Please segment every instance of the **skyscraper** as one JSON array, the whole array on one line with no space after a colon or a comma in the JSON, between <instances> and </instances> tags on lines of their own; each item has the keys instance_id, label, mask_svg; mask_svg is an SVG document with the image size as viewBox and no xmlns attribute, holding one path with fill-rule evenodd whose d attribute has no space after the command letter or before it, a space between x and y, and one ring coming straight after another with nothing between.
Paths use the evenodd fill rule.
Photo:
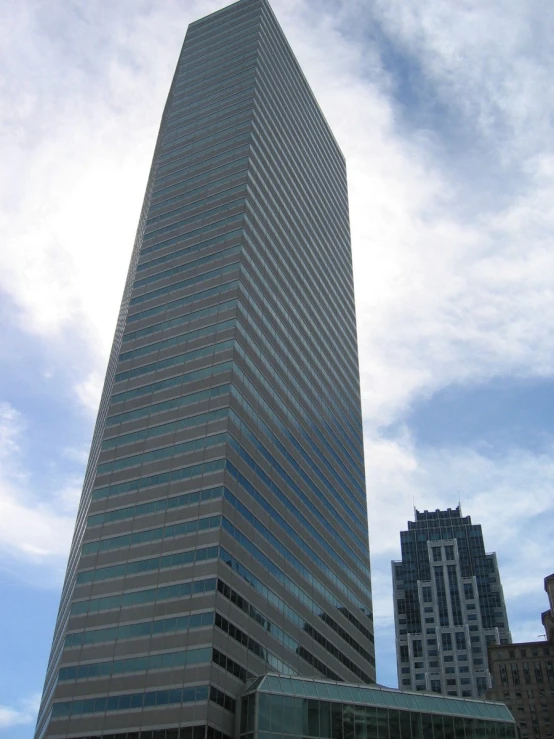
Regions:
<instances>
[{"instance_id":1,"label":"skyscraper","mask_svg":"<svg viewBox=\"0 0 554 739\"><path fill-rule=\"evenodd\" d=\"M495 553L486 554L481 526L472 522L469 516L463 517L459 505L455 510L415 511L415 522L408 522L408 530L400 532L402 560L392 562L397 654L398 683L401 689L426 690L453 696L474 697L481 696L491 683L487 662L487 646L491 643L507 644L511 641L506 610Z\"/></svg>"},{"instance_id":2,"label":"skyscraper","mask_svg":"<svg viewBox=\"0 0 554 739\"><path fill-rule=\"evenodd\" d=\"M163 115L99 409L54 637L36 733L36 737L149 737L217 739L234 733L235 702L246 678L269 671L371 683L375 676L361 414L345 162L337 144L266 0L242 0L189 26Z\"/></svg>"}]
</instances>

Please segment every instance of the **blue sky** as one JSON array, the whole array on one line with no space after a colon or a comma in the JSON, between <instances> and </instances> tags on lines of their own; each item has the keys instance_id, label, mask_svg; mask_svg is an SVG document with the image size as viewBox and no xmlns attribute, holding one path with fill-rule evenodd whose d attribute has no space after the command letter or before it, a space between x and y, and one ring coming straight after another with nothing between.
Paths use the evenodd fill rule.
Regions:
<instances>
[{"instance_id":1,"label":"blue sky","mask_svg":"<svg viewBox=\"0 0 554 739\"><path fill-rule=\"evenodd\" d=\"M395 686L390 560L399 557L399 535L414 509L454 506L461 499L464 512L483 525L486 547L497 552L514 639L534 639L541 633L540 612L547 607L541 579L554 570L551 544L554 532L554 369L553 346L554 306L554 140L552 99L554 8L537 0L372 0L274 0L273 6L347 158L357 300L379 681ZM61 2L0 0L3 18L0 48L5 75L0 83L1 167L0 227L5 232L0 257L0 580L4 606L0 613L0 737L31 737L102 380L160 117L187 23L226 4L217 0Z\"/></svg>"}]
</instances>

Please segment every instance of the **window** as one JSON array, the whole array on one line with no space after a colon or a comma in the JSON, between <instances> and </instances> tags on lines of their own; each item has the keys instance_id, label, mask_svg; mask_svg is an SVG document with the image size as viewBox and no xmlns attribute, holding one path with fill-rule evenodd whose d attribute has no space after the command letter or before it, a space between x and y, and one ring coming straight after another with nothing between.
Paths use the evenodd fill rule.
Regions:
<instances>
[{"instance_id":1,"label":"window","mask_svg":"<svg viewBox=\"0 0 554 739\"><path fill-rule=\"evenodd\" d=\"M449 545L445 546L445 558L448 560L453 560L454 558L454 547Z\"/></svg>"},{"instance_id":2,"label":"window","mask_svg":"<svg viewBox=\"0 0 554 739\"><path fill-rule=\"evenodd\" d=\"M442 561L442 556L441 547L432 547L433 561L438 562Z\"/></svg>"},{"instance_id":3,"label":"window","mask_svg":"<svg viewBox=\"0 0 554 739\"><path fill-rule=\"evenodd\" d=\"M467 649L466 648L465 632L456 632L455 636L456 642L456 648L458 651Z\"/></svg>"},{"instance_id":4,"label":"window","mask_svg":"<svg viewBox=\"0 0 554 739\"><path fill-rule=\"evenodd\" d=\"M476 679L477 691L480 696L487 688L487 679L484 677L477 677Z\"/></svg>"},{"instance_id":5,"label":"window","mask_svg":"<svg viewBox=\"0 0 554 739\"><path fill-rule=\"evenodd\" d=\"M531 679L530 674L528 661L523 663L523 667L524 679L526 684L530 684L531 683Z\"/></svg>"},{"instance_id":6,"label":"window","mask_svg":"<svg viewBox=\"0 0 554 739\"><path fill-rule=\"evenodd\" d=\"M447 651L452 649L452 635L449 633L442 633L442 648Z\"/></svg>"}]
</instances>

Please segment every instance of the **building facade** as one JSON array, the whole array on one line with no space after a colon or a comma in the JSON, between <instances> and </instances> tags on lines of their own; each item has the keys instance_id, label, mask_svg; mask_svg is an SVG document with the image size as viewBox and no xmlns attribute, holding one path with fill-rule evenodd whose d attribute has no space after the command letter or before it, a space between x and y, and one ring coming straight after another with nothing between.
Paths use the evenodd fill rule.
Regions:
<instances>
[{"instance_id":1,"label":"building facade","mask_svg":"<svg viewBox=\"0 0 554 739\"><path fill-rule=\"evenodd\" d=\"M266 0L242 0L189 26L163 114L99 410L61 601L36 731L36 737L175 737L217 739L234 734L236 700L246 680L269 670L366 683L375 681L375 668L357 347L345 160Z\"/></svg>"},{"instance_id":2,"label":"building facade","mask_svg":"<svg viewBox=\"0 0 554 739\"><path fill-rule=\"evenodd\" d=\"M541 614L541 618L545 631L547 641L554 644L554 573L545 578L544 585L548 598L549 608Z\"/></svg>"},{"instance_id":3,"label":"building facade","mask_svg":"<svg viewBox=\"0 0 554 739\"><path fill-rule=\"evenodd\" d=\"M486 692L487 699L504 702L513 714L520 728L522 739L551 739L554 735L554 634L552 627L554 620L554 573L545 579L545 589L549 598L550 609L542 613L542 621L545 627L546 637L544 641L513 643L508 646L491 644L488 652L490 669L492 677L492 688Z\"/></svg>"},{"instance_id":4,"label":"building facade","mask_svg":"<svg viewBox=\"0 0 554 739\"><path fill-rule=\"evenodd\" d=\"M487 661L487 646L491 643L506 644L511 641L504 598L495 554L486 554L481 526L472 523L469 516L463 517L460 506L444 511L415 511L415 521L408 522L408 530L401 532L402 561L392 561L398 679L400 688L464 697L480 697L491 684Z\"/></svg>"}]
</instances>

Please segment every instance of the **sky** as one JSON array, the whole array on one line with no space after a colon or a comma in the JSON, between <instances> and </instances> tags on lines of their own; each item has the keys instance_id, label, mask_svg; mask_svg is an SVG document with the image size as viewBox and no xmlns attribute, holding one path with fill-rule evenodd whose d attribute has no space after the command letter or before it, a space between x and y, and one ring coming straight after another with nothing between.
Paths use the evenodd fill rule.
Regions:
<instances>
[{"instance_id":1,"label":"sky","mask_svg":"<svg viewBox=\"0 0 554 739\"><path fill-rule=\"evenodd\" d=\"M553 571L552 541L554 533L554 248L554 99L550 91L554 72L554 5L532 0L273 0L273 7L345 155L348 169L361 373L378 681L396 687L390 560L400 558L399 533L418 510L461 506L483 529L487 551L497 551L513 640L533 640L543 632L539 613L547 607L542 578ZM96 0L93 4L71 0L0 0L0 133L0 571L0 738L21 739L32 736L95 416L162 109L188 23L227 4L224 0Z\"/></svg>"}]
</instances>

